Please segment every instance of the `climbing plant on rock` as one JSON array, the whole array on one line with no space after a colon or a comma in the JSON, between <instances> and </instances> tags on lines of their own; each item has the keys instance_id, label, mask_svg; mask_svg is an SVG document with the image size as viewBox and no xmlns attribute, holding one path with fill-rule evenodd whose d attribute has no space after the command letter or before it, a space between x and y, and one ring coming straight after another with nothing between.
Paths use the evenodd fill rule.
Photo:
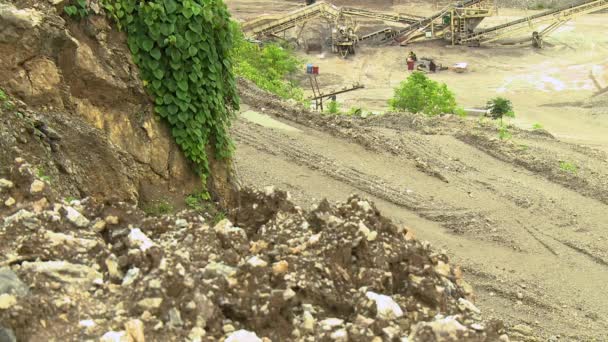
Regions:
<instances>
[{"instance_id":1,"label":"climbing plant on rock","mask_svg":"<svg viewBox=\"0 0 608 342\"><path fill-rule=\"evenodd\" d=\"M230 16L224 3L220 0L104 0L103 7L127 34L129 47L134 61L140 69L140 76L148 91L154 96L156 113L168 121L172 129L172 134L186 156L197 164L203 175L209 172L206 145L213 144L218 157L223 158L231 154L232 144L228 134L230 122L239 104L230 56L233 39L230 27Z\"/></svg>"}]
</instances>

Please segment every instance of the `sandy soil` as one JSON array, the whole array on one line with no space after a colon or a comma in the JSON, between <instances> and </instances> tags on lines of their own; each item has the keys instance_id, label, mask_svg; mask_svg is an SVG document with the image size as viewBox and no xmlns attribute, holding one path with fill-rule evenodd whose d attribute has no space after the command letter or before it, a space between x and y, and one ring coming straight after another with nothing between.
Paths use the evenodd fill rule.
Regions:
<instances>
[{"instance_id":1,"label":"sandy soil","mask_svg":"<svg viewBox=\"0 0 608 342\"><path fill-rule=\"evenodd\" d=\"M604 69L608 64L608 38L602 34L608 27L608 14L599 14L577 19L552 36L546 49L503 47L466 48L427 44L410 48L363 46L354 58L343 60L328 54L324 56L302 55L321 67L320 81L327 89L340 88L351 81L366 84L365 90L338 96L344 107L361 106L368 110L384 111L393 88L406 77L405 53L413 48L419 56L433 56L446 65L458 62L469 62L470 72L463 74L445 72L433 75L434 79L447 83L464 107L479 107L496 94L506 96L514 102L517 114L514 124L525 129L538 122L556 137L516 130L513 139L505 145L496 140L496 129L489 125L481 125L474 119L462 121L452 118L433 120L388 118L351 123L317 122L292 110L245 99L247 113L235 126L238 171L245 184L272 185L291 191L297 204L308 205L322 198L339 201L354 192L371 197L386 215L413 228L419 236L448 251L465 269L478 294L478 304L487 313L506 320L510 325L528 324L543 341L557 336L574 341L608 339L608 301L604 295L608 277L608 199L606 195L608 188L608 116L579 105L596 91L588 75L592 71L607 81ZM273 3L241 0L228 2L236 16L250 17L254 11L279 10L279 6L263 7ZM494 22L498 23L524 13L505 9ZM575 174L560 170L560 161L574 163L579 168Z\"/></svg>"}]
</instances>

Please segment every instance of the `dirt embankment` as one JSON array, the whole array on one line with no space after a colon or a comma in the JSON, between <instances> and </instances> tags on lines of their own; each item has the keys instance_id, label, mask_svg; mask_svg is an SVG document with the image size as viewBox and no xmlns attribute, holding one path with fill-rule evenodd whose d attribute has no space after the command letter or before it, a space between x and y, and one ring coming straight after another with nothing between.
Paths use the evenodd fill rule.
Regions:
<instances>
[{"instance_id":1,"label":"dirt embankment","mask_svg":"<svg viewBox=\"0 0 608 342\"><path fill-rule=\"evenodd\" d=\"M244 103L250 106L249 114L244 112L233 129L237 145L237 166L245 185L277 184L291 191L297 203L308 205L318 198L336 199L353 192L373 197L388 216L414 226L419 234L449 250L472 276L474 285L482 292L483 310L491 310L501 317L507 317L511 327L524 323L545 339L555 339L557 334L574 339L604 337L605 300L599 294L607 279L605 269L607 264L605 223L608 158L604 152L585 146L562 142L543 130L528 131L510 127L511 139L501 140L496 125L490 122L447 116L432 118L403 114L389 114L364 119L313 113L263 93L242 80L240 86Z\"/></svg>"},{"instance_id":2,"label":"dirt embankment","mask_svg":"<svg viewBox=\"0 0 608 342\"><path fill-rule=\"evenodd\" d=\"M154 116L152 102L145 91L126 44L126 35L113 28L103 14L97 1L90 1L91 14L80 20L71 19L63 12L63 2L13 1L0 5L0 88L10 95L15 103L21 101L26 104L16 109L6 107L2 112L3 156L1 168L9 166L9 161L37 149L49 152L29 159L67 191L65 195L80 197L95 195L145 203L161 199L173 202L183 202L184 196L202 189L200 179L175 143L167 126ZM210 185L221 192L227 173L220 163L214 163L215 171ZM59 133L50 145L44 143L43 131L37 125ZM72 165L66 165L64 155L69 155Z\"/></svg>"},{"instance_id":3,"label":"dirt embankment","mask_svg":"<svg viewBox=\"0 0 608 342\"><path fill-rule=\"evenodd\" d=\"M479 311L472 302L473 295L459 268L451 266L447 256L416 240L408 230L381 216L373 203L355 196L342 203L321 202L314 210L305 211L289 202L287 194L270 188L262 192L244 191L239 206L229 213L233 223L227 219L217 222L205 212L183 211L174 216L146 217L136 207L120 202L101 203L92 199L61 201L49 183L37 177L31 165L18 157L0 181L0 195L3 205L0 209L0 266L0 333L23 341L100 339L107 342L120 338L137 342L178 340L199 341L348 341L390 341L409 336L411 341L488 341L507 340L500 321L483 321Z\"/></svg>"}]
</instances>

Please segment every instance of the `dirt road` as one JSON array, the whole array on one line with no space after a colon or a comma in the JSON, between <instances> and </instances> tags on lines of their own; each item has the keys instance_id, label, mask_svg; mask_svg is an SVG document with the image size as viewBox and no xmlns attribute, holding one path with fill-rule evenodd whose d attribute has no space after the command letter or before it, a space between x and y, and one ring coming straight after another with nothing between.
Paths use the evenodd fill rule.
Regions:
<instances>
[{"instance_id":1,"label":"dirt road","mask_svg":"<svg viewBox=\"0 0 608 342\"><path fill-rule=\"evenodd\" d=\"M483 106L488 99L497 95L506 96L514 102L517 114L514 124L525 129L538 122L550 133L514 130L512 139L505 143L497 139L496 127L471 119L463 121L456 118L431 119L393 116L354 121L310 115L278 104L255 92L244 96L247 105L234 128L237 145L237 165L243 184L272 185L290 191L297 203L305 207L323 198L339 200L354 192L372 198L387 216L412 228L421 237L446 250L464 268L478 295L478 303L483 310L505 320L511 325L526 324L542 341L557 336L573 341L608 340L608 299L605 295L608 277L608 116L580 105L596 90L588 76L591 71L608 80L604 68L608 63L608 40L602 33L608 29L608 15L602 14L577 19L552 36L548 49L502 47L473 49L426 44L415 47L418 56L436 57L443 65L466 61L471 67L467 74L441 73L431 77L448 84L464 107ZM306 60L321 66L320 82L328 89L341 87L351 82L362 82L367 88L338 97L344 108L360 106L366 110L383 111L394 87L406 77L404 56L408 50L398 47L362 47L355 58L343 60L330 55L303 55ZM236 13L255 13L254 3L245 0L230 4ZM522 13L504 10L495 22L505 21Z\"/></svg>"}]
</instances>

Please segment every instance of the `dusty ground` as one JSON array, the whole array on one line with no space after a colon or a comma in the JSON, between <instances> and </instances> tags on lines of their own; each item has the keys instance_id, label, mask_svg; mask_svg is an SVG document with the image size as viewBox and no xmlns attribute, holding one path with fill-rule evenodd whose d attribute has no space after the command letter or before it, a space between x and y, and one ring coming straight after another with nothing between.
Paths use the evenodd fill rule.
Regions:
<instances>
[{"instance_id":1,"label":"dusty ground","mask_svg":"<svg viewBox=\"0 0 608 342\"><path fill-rule=\"evenodd\" d=\"M603 340L608 339L608 303L604 290L608 282L607 183L608 120L601 110L580 106L595 90L588 76L591 70L603 80L608 59L608 40L602 33L608 26L607 14L586 16L571 22L550 39L551 46L543 50L510 47L473 49L435 45L415 46L418 56L433 56L445 64L468 62L472 69L467 74L441 73L431 77L448 84L464 107L482 106L486 100L498 94L511 98L518 114L513 124L526 128L537 122L556 137L517 130L509 144L500 144L494 127L479 124L476 119L461 121L454 118L427 121L422 119L393 117L357 122L315 119L298 111L250 99L236 128L238 170L245 184L273 185L291 191L297 203L308 205L324 197L338 201L353 192L371 196L386 215L413 228L419 236L446 250L462 265L479 294L478 303L486 313L506 318L510 325L523 323L531 327L541 340L560 337L572 341ZM344 107L361 106L368 110L383 111L394 87L405 78L405 47L363 47L354 59L342 60L332 56L302 56L321 66L320 82L329 89L355 81L366 84L366 89L338 97ZM247 17L268 9L281 10L287 5L266 7L263 2L231 1L230 5L236 16ZM560 169L560 161L576 164L578 169L574 174ZM502 10L501 15L515 16L524 12ZM497 23L509 18L499 17L492 20Z\"/></svg>"}]
</instances>

